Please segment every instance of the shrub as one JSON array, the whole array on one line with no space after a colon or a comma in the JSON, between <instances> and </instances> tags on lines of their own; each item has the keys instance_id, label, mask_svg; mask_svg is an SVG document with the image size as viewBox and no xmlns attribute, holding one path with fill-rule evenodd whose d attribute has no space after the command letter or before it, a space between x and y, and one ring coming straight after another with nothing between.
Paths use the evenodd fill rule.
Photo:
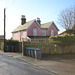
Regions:
<instances>
[{"instance_id":1,"label":"shrub","mask_svg":"<svg viewBox=\"0 0 75 75\"><path fill-rule=\"evenodd\" d=\"M69 35L70 34L65 34L63 35L62 35L58 36L60 35L56 36L51 36L49 39L54 43L58 44L62 46L69 46L75 44L75 36L73 34Z\"/></svg>"},{"instance_id":2,"label":"shrub","mask_svg":"<svg viewBox=\"0 0 75 75\"><path fill-rule=\"evenodd\" d=\"M6 40L6 45L18 45L19 43L19 41L15 40L13 40L9 39L11 40Z\"/></svg>"}]
</instances>

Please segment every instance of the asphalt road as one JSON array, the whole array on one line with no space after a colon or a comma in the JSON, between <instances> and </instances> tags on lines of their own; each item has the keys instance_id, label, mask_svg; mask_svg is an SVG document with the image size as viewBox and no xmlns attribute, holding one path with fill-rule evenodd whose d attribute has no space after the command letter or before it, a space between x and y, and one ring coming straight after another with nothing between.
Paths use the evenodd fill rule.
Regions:
<instances>
[{"instance_id":1,"label":"asphalt road","mask_svg":"<svg viewBox=\"0 0 75 75\"><path fill-rule=\"evenodd\" d=\"M20 60L16 59L12 57L8 56L5 55L0 53L0 75L54 75L44 70L33 66Z\"/></svg>"}]
</instances>

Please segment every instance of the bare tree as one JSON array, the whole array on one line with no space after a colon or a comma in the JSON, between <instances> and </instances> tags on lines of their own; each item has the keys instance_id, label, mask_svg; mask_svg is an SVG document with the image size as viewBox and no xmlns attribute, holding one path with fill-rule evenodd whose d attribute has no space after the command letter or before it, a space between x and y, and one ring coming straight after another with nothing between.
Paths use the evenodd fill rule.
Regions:
<instances>
[{"instance_id":1,"label":"bare tree","mask_svg":"<svg viewBox=\"0 0 75 75\"><path fill-rule=\"evenodd\" d=\"M60 14L58 20L61 26L66 29L66 30L71 29L74 27L75 23L75 5L74 7L67 9L63 10Z\"/></svg>"}]
</instances>

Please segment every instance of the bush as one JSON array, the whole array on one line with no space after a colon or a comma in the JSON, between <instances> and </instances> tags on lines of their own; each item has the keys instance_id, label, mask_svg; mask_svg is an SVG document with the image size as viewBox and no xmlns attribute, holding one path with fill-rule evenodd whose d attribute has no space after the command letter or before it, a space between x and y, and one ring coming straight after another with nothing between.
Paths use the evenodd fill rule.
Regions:
<instances>
[{"instance_id":1,"label":"bush","mask_svg":"<svg viewBox=\"0 0 75 75\"><path fill-rule=\"evenodd\" d=\"M75 29L70 29L66 31L67 33L71 35L72 34L74 34L75 36Z\"/></svg>"},{"instance_id":2,"label":"bush","mask_svg":"<svg viewBox=\"0 0 75 75\"><path fill-rule=\"evenodd\" d=\"M19 43L19 41L15 40L13 40L9 39L11 40L6 40L6 45L18 45Z\"/></svg>"},{"instance_id":3,"label":"bush","mask_svg":"<svg viewBox=\"0 0 75 75\"><path fill-rule=\"evenodd\" d=\"M62 46L69 46L75 44L75 36L73 34L69 35L70 34L65 34L63 35L62 35L58 36L60 35L56 36L51 36L49 39L54 43L58 44Z\"/></svg>"}]
</instances>

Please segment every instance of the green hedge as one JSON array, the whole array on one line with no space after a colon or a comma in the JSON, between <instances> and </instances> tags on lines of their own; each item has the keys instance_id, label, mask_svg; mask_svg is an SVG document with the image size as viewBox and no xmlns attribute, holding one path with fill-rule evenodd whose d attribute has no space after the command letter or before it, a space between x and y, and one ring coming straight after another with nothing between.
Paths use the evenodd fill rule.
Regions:
<instances>
[{"instance_id":1,"label":"green hedge","mask_svg":"<svg viewBox=\"0 0 75 75\"><path fill-rule=\"evenodd\" d=\"M72 34L74 34L75 36L75 29L70 29L66 31L67 33L71 35Z\"/></svg>"},{"instance_id":2,"label":"green hedge","mask_svg":"<svg viewBox=\"0 0 75 75\"><path fill-rule=\"evenodd\" d=\"M58 36L60 35L56 36L51 36L49 39L54 43L58 44L62 46L70 46L75 44L75 36L73 34L69 35L70 34L65 34L63 35L62 35Z\"/></svg>"},{"instance_id":3,"label":"green hedge","mask_svg":"<svg viewBox=\"0 0 75 75\"><path fill-rule=\"evenodd\" d=\"M9 39L11 40L6 40L6 45L18 45L19 43L19 41L15 40L13 40Z\"/></svg>"}]
</instances>

